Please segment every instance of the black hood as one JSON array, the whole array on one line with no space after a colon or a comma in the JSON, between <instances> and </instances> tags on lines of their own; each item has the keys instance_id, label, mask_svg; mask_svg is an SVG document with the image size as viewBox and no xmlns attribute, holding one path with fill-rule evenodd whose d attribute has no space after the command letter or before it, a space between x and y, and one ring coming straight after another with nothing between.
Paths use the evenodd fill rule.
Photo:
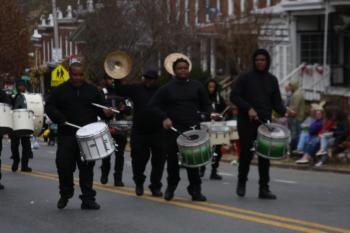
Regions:
<instances>
[{"instance_id":1,"label":"black hood","mask_svg":"<svg viewBox=\"0 0 350 233\"><path fill-rule=\"evenodd\" d=\"M255 64L255 60L258 55L264 55L267 59L267 66L265 72L268 72L270 68L271 62L271 58L269 52L265 49L257 49L253 54L252 60L253 62L253 70L257 71Z\"/></svg>"}]
</instances>

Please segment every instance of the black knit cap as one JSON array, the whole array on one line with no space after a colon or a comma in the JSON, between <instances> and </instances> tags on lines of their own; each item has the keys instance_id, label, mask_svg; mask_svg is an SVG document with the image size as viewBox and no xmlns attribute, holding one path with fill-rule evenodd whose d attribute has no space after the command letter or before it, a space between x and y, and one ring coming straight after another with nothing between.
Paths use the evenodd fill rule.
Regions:
<instances>
[{"instance_id":1,"label":"black knit cap","mask_svg":"<svg viewBox=\"0 0 350 233\"><path fill-rule=\"evenodd\" d=\"M156 70L148 70L147 72L143 74L143 77L147 79L151 79L155 80L159 78L158 73Z\"/></svg>"}]
</instances>

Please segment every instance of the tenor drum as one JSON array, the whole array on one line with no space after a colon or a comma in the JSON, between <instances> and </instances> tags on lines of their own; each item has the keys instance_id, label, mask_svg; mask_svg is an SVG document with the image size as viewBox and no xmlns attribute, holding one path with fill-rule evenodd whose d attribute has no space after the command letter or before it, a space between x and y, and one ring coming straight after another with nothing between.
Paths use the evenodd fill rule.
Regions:
<instances>
[{"instance_id":1,"label":"tenor drum","mask_svg":"<svg viewBox=\"0 0 350 233\"><path fill-rule=\"evenodd\" d=\"M235 120L228 120L230 121L226 121L226 125L230 128L230 133L229 131L230 139L231 141L236 140L240 139L239 138L237 130L237 121Z\"/></svg>"},{"instance_id":2,"label":"tenor drum","mask_svg":"<svg viewBox=\"0 0 350 233\"><path fill-rule=\"evenodd\" d=\"M13 130L12 134L16 136L28 136L34 133L34 115L33 111L26 109L16 109L14 110L13 111Z\"/></svg>"},{"instance_id":3,"label":"tenor drum","mask_svg":"<svg viewBox=\"0 0 350 233\"><path fill-rule=\"evenodd\" d=\"M121 132L128 133L131 131L132 127L132 121L123 120L119 120L117 121L110 121L109 124L110 127L115 128Z\"/></svg>"},{"instance_id":4,"label":"tenor drum","mask_svg":"<svg viewBox=\"0 0 350 233\"><path fill-rule=\"evenodd\" d=\"M42 130L44 121L44 106L43 99L41 94L26 93L22 94L24 95L26 101L27 109L33 111L34 115L34 133L33 131L34 136L39 136Z\"/></svg>"},{"instance_id":5,"label":"tenor drum","mask_svg":"<svg viewBox=\"0 0 350 233\"><path fill-rule=\"evenodd\" d=\"M85 126L81 128L77 131L76 136L81 152L82 156L82 160L89 161L93 161L97 160L102 159L111 155L115 150L114 142L109 132L108 125L103 122L95 122L97 123L92 123Z\"/></svg>"},{"instance_id":6,"label":"tenor drum","mask_svg":"<svg viewBox=\"0 0 350 233\"><path fill-rule=\"evenodd\" d=\"M209 140L209 136L207 132L202 130L192 130L184 132L184 133L189 139L181 135L177 139L177 143L179 150L179 157L180 161L183 166L192 168L199 167L205 165L210 162L212 157L211 148Z\"/></svg>"},{"instance_id":7,"label":"tenor drum","mask_svg":"<svg viewBox=\"0 0 350 233\"><path fill-rule=\"evenodd\" d=\"M7 134L11 132L13 127L13 121L12 110L10 105L4 103L0 103L0 135Z\"/></svg>"},{"instance_id":8,"label":"tenor drum","mask_svg":"<svg viewBox=\"0 0 350 233\"><path fill-rule=\"evenodd\" d=\"M290 134L289 130L285 127L281 125L273 123L269 123L271 124L267 124L271 130L269 130L266 126L262 125L258 128L257 138L255 144L255 151L257 155L268 159L277 160L283 159L287 153L290 138Z\"/></svg>"},{"instance_id":9,"label":"tenor drum","mask_svg":"<svg viewBox=\"0 0 350 233\"><path fill-rule=\"evenodd\" d=\"M211 145L222 145L224 144L229 145L230 143L230 129L227 125L226 127L226 122L202 122L201 124L201 128L205 129L209 134L210 142Z\"/></svg>"}]
</instances>

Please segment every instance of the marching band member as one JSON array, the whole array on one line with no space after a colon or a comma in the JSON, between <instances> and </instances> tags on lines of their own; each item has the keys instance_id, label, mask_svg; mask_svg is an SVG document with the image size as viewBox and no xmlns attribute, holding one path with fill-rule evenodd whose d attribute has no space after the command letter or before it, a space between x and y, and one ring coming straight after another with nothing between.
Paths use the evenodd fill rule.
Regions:
<instances>
[{"instance_id":1,"label":"marching band member","mask_svg":"<svg viewBox=\"0 0 350 233\"><path fill-rule=\"evenodd\" d=\"M210 113L212 111L209 99L204 87L200 82L189 79L189 63L186 59L180 58L173 63L173 70L175 74L175 79L171 81L164 86L160 88L151 100L150 105L163 121L163 128L167 130L165 134L165 140L167 157L168 185L164 195L165 200L169 201L173 199L176 188L180 180L178 157L178 148L176 140L179 134L169 130L173 127L177 128L181 132L189 130L193 126L199 125L200 119L198 112ZM192 201L206 201L206 197L201 193L201 181L198 168L187 168L188 179L190 184L187 188L188 192L192 197Z\"/></svg>"},{"instance_id":2,"label":"marching band member","mask_svg":"<svg viewBox=\"0 0 350 233\"><path fill-rule=\"evenodd\" d=\"M22 148L21 167L21 171L24 172L31 172L32 170L28 165L29 159L32 158L32 152L33 154L31 147L30 136L22 136L10 135L11 141L11 149L13 162L12 167L12 171L15 172L17 171L20 160L19 145L21 142ZM22 94L26 92L26 88L25 83L23 80L18 80L16 83L17 93L14 99L14 104L13 109L26 109L27 107L26 101L24 95Z\"/></svg>"},{"instance_id":3,"label":"marching band member","mask_svg":"<svg viewBox=\"0 0 350 233\"><path fill-rule=\"evenodd\" d=\"M56 158L56 163L59 179L60 198L57 204L57 209L62 209L66 207L69 198L73 197L74 191L74 187L73 174L77 165L79 170L79 182L82 193L79 198L82 200L81 209L99 209L100 205L95 202L96 191L93 188L93 174L94 162L85 162L81 161L80 151L76 137L76 133L77 129L70 126L65 125L65 121L79 126L83 126L97 121L98 116L104 119L112 117L113 113L110 109L102 110L93 106L92 103L105 104L104 98L100 91L94 86L85 82L82 64L76 62L71 64L69 70L70 79L55 89L53 91L47 101L45 108L47 114L54 123L58 124L58 138Z\"/></svg>"},{"instance_id":4,"label":"marching band member","mask_svg":"<svg viewBox=\"0 0 350 233\"><path fill-rule=\"evenodd\" d=\"M223 98L220 94L218 90L218 83L213 79L212 79L207 82L206 87L212 107L214 111L214 112L219 113L223 112L225 110L226 106L225 102ZM222 145L214 145L213 151L215 154L215 156L213 156L213 160L211 164L212 169L211 170L210 179L215 180L222 180L222 176L220 176L217 172L222 155ZM200 166L200 176L203 177L206 169L206 166L202 166L201 168Z\"/></svg>"},{"instance_id":5,"label":"marching band member","mask_svg":"<svg viewBox=\"0 0 350 233\"><path fill-rule=\"evenodd\" d=\"M134 105L133 126L131 136L131 152L133 175L133 179L136 185L135 192L137 196L143 195L144 191L143 185L145 181L146 177L144 173L147 164L152 153L151 161L152 167L150 179L151 183L149 187L153 196L160 197L164 194L161 191L162 184L161 182L165 160L165 155L163 146L162 127L161 119L154 113L150 110L147 104L158 88L158 75L156 71L150 70L143 75L142 83L138 84L124 84L119 81L116 81L116 94L130 98Z\"/></svg>"},{"instance_id":6,"label":"marching band member","mask_svg":"<svg viewBox=\"0 0 350 233\"><path fill-rule=\"evenodd\" d=\"M0 103L5 103L11 105L11 101L10 99L4 91L0 89ZM2 147L2 143L3 135L0 135L0 181L2 177L1 170L1 157ZM0 190L4 189L4 184L3 186L0 182Z\"/></svg>"},{"instance_id":7,"label":"marching band member","mask_svg":"<svg viewBox=\"0 0 350 233\"><path fill-rule=\"evenodd\" d=\"M271 61L269 53L264 49L258 49L253 55L253 70L245 74L240 76L234 84L230 99L239 109L237 127L240 140L241 150L239 158L238 181L236 192L239 197L244 197L246 190L246 183L250 164L254 154L252 150L254 142L257 136L257 130L261 122L265 122L271 120L272 110L274 110L282 116L286 114L286 109L283 103L280 92L277 78L269 72ZM258 167L260 179L259 182L259 198L264 199L276 199L276 196L271 192L268 185L270 180L269 172L270 162L268 159L258 156Z\"/></svg>"},{"instance_id":8,"label":"marching band member","mask_svg":"<svg viewBox=\"0 0 350 233\"><path fill-rule=\"evenodd\" d=\"M122 176L124 164L124 152L127 141L127 137L126 132L122 132L117 129L113 129L111 134L115 142L118 146L115 152L114 178L114 185L120 187L125 185L122 181ZM127 107L124 98L116 96L114 92L113 85L113 79L106 75L105 75L103 80L104 84L103 92L108 106L110 107L117 108L120 112L116 117L115 115L116 120L121 120L125 114L131 113L130 107ZM101 173L101 178L100 180L102 184L106 184L108 181L108 175L110 170L111 164L111 155L102 160Z\"/></svg>"}]
</instances>

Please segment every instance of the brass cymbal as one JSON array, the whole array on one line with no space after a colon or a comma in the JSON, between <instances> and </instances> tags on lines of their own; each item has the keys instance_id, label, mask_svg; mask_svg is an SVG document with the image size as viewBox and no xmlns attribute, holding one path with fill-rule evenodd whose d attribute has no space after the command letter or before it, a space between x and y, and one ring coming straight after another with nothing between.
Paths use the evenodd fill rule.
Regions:
<instances>
[{"instance_id":1,"label":"brass cymbal","mask_svg":"<svg viewBox=\"0 0 350 233\"><path fill-rule=\"evenodd\" d=\"M132 68L132 60L129 55L125 52L121 51L115 51L108 54L104 62L104 68L106 73L111 77L115 79L121 79L125 77L131 72Z\"/></svg>"},{"instance_id":2,"label":"brass cymbal","mask_svg":"<svg viewBox=\"0 0 350 233\"><path fill-rule=\"evenodd\" d=\"M189 65L189 69L191 72L192 68L192 63L190 59L185 55L181 53L171 53L165 58L164 62L164 66L167 72L173 76L175 76L173 69L173 64L177 59L182 58L188 61Z\"/></svg>"}]
</instances>

